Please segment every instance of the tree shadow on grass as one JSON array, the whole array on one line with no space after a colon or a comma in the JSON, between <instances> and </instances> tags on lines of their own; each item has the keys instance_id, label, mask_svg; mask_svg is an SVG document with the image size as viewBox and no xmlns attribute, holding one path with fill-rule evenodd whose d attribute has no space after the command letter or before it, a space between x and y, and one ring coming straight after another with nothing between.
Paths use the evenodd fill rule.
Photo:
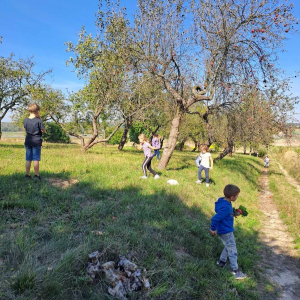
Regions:
<instances>
[{"instance_id":1,"label":"tree shadow on grass","mask_svg":"<svg viewBox=\"0 0 300 300\"><path fill-rule=\"evenodd\" d=\"M168 171L172 171L176 170L177 171L187 169L191 167L188 165L182 165L181 167L169 168L167 168Z\"/></svg>"},{"instance_id":2,"label":"tree shadow on grass","mask_svg":"<svg viewBox=\"0 0 300 300\"><path fill-rule=\"evenodd\" d=\"M216 185L216 183L214 179L210 178L209 181L210 184Z\"/></svg>"},{"instance_id":3,"label":"tree shadow on grass","mask_svg":"<svg viewBox=\"0 0 300 300\"><path fill-rule=\"evenodd\" d=\"M260 279L253 262L257 261L257 234L255 230L237 227L236 234L240 267L252 277L242 283L234 280L227 269L218 269L216 262L223 248L219 238L210 236L209 229L210 218L203 212L200 206L187 206L182 199L166 188L147 195L142 187L132 185L122 189L115 188L111 189L97 187L88 181L75 183L64 188L58 185L52 185L49 179L60 178L62 182L71 182L70 174L65 172L54 174L44 174L45 180L41 182L26 182L21 173L11 176L0 175L0 191L6 195L0 202L0 234L2 238L0 246L0 271L2 275L0 286L0 295L9 299L19 299L21 292L23 299L32 299L36 297L43 299L112 299L107 292L108 286L102 281L91 286L85 272L85 265L88 253L98 250L101 254L100 259L102 263L112 260L116 261L119 255L129 255L139 267L146 268L152 289L147 293L137 292L130 299L255 299L256 291L255 286ZM276 288L270 283L274 290L269 293L275 298ZM103 235L94 235L92 231L101 231ZM19 200L19 205L13 206L15 200Z\"/></svg>"},{"instance_id":4,"label":"tree shadow on grass","mask_svg":"<svg viewBox=\"0 0 300 300\"><path fill-rule=\"evenodd\" d=\"M249 162L245 162L238 159L232 160L228 159L222 160L217 162L216 165L218 167L224 167L232 172L239 174L240 174L255 186L258 186L258 184L255 177L251 178L249 175L253 170L254 169L259 175L261 172L261 167L263 167L259 164L256 166Z\"/></svg>"}]
</instances>

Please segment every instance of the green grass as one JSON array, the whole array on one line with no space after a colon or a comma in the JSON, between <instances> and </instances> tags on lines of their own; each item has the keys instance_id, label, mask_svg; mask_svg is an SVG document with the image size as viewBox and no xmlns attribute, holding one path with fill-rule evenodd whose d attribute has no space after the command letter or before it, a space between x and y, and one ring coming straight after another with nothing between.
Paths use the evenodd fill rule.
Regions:
<instances>
[{"instance_id":1,"label":"green grass","mask_svg":"<svg viewBox=\"0 0 300 300\"><path fill-rule=\"evenodd\" d=\"M82 154L78 145L45 144L42 150L41 174L43 182L26 181L24 177L24 150L22 144L0 143L0 274L0 299L113 299L107 292L106 283L89 284L85 272L88 253L99 250L101 254L101 262L117 259L119 255L131 254L138 266L147 269L151 287L149 294L135 293L131 299L258 299L258 286L264 281L257 270L259 244L257 239L261 215L258 206L258 179L261 175L262 161L254 157L239 155L228 157L217 163L210 175L213 184L208 188L195 184L197 177L197 169L194 163L195 154L188 152L175 152L167 169L160 172L161 177L158 181L150 177L146 180L140 179L143 154L129 147L120 152L114 147L94 147L87 154ZM247 207L249 214L247 218L238 218L235 222L240 267L251 277L243 282L235 282L228 269L220 270L215 264L223 248L219 238L209 235L210 219L214 213L214 202L223 195L224 186L230 183L238 185L242 190L235 206L243 205ZM48 183L52 179L70 180L75 179L79 181L65 189ZM170 186L165 182L169 179L177 179L179 186ZM101 230L105 235L93 235L94 230ZM157 163L154 159L153 168L157 171Z\"/></svg>"}]
</instances>

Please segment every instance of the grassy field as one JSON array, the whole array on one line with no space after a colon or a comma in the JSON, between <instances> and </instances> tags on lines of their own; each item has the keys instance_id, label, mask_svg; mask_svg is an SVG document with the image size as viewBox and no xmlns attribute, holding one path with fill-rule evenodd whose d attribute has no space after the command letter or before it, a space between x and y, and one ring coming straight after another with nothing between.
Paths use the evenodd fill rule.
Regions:
<instances>
[{"instance_id":1,"label":"grassy field","mask_svg":"<svg viewBox=\"0 0 300 300\"><path fill-rule=\"evenodd\" d=\"M25 137L25 133L21 131L22 132L2 132L2 137L5 139L9 139L13 138L18 139L23 139L24 141Z\"/></svg>"},{"instance_id":2,"label":"grassy field","mask_svg":"<svg viewBox=\"0 0 300 300\"><path fill-rule=\"evenodd\" d=\"M195 153L187 152L175 152L167 169L161 172L159 181L150 177L146 180L140 179L143 153L129 147L120 152L114 147L95 147L85 154L81 154L79 145L45 144L42 150L41 175L44 181L24 180L24 149L22 143L5 143L0 143L0 274L0 299L115 299L107 293L108 286L101 281L91 285L85 271L88 253L98 250L101 254L101 263L117 259L119 255L130 255L139 267L147 269L151 287L148 293L136 292L130 299L259 299L258 286L272 291L272 286L264 282L259 273L258 251L260 247L257 238L262 213L258 210L258 179L261 175L262 159L234 153L232 158L228 157L217 163L210 176L212 183L210 187L195 184L197 169L194 163ZM217 268L216 262L223 248L220 239L209 235L210 219L214 213L214 202L222 195L223 187L229 183L236 184L242 190L235 206L245 205L250 213L247 218L238 218L235 223L240 268L250 276L243 282L235 281L229 270ZM179 186L170 186L165 182L169 179L177 179ZM103 235L93 235L94 230L103 231ZM152 168L157 169L155 160Z\"/></svg>"}]
</instances>

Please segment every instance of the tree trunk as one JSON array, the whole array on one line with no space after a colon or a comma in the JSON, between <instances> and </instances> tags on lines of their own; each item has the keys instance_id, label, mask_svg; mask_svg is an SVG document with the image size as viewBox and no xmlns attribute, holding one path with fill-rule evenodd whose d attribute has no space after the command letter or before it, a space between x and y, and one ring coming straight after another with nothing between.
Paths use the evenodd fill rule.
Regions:
<instances>
[{"instance_id":1,"label":"tree trunk","mask_svg":"<svg viewBox=\"0 0 300 300\"><path fill-rule=\"evenodd\" d=\"M212 127L209 122L208 118L209 114L206 112L203 116L203 120L204 120L207 132L207 141L206 143L208 146L209 147L213 144L214 140Z\"/></svg>"},{"instance_id":2,"label":"tree trunk","mask_svg":"<svg viewBox=\"0 0 300 300\"><path fill-rule=\"evenodd\" d=\"M228 145L223 151L217 158L217 160L221 160L222 159L227 155L231 153L232 153L234 145L234 142L232 141L228 141Z\"/></svg>"},{"instance_id":3,"label":"tree trunk","mask_svg":"<svg viewBox=\"0 0 300 300\"><path fill-rule=\"evenodd\" d=\"M103 138L104 139L106 139L106 129L104 129ZM107 145L107 143L106 142L103 143L104 145L105 148Z\"/></svg>"},{"instance_id":4,"label":"tree trunk","mask_svg":"<svg viewBox=\"0 0 300 300\"><path fill-rule=\"evenodd\" d=\"M234 151L234 144L232 141L232 146L229 152L229 155L231 158Z\"/></svg>"},{"instance_id":5,"label":"tree trunk","mask_svg":"<svg viewBox=\"0 0 300 300\"><path fill-rule=\"evenodd\" d=\"M195 146L193 150L191 151L194 152L196 151L198 147L198 144L195 140L194 142Z\"/></svg>"},{"instance_id":6,"label":"tree trunk","mask_svg":"<svg viewBox=\"0 0 300 300\"><path fill-rule=\"evenodd\" d=\"M160 147L162 150L164 139L164 138L163 136L160 140Z\"/></svg>"},{"instance_id":7,"label":"tree trunk","mask_svg":"<svg viewBox=\"0 0 300 300\"><path fill-rule=\"evenodd\" d=\"M201 147L202 142L200 140L197 142L197 146L199 152Z\"/></svg>"},{"instance_id":8,"label":"tree trunk","mask_svg":"<svg viewBox=\"0 0 300 300\"><path fill-rule=\"evenodd\" d=\"M127 140L127 135L130 128L132 124L132 118L128 118L128 121L127 119L126 123L123 133L121 140L119 144L118 149L119 151L123 151L122 150Z\"/></svg>"},{"instance_id":9,"label":"tree trunk","mask_svg":"<svg viewBox=\"0 0 300 300\"><path fill-rule=\"evenodd\" d=\"M182 117L184 113L181 109L179 109L176 114L172 121L171 126L170 133L167 144L163 151L162 157L159 163L158 168L159 170L163 170L168 164L176 145L178 137L179 132L179 128L181 121Z\"/></svg>"},{"instance_id":10,"label":"tree trunk","mask_svg":"<svg viewBox=\"0 0 300 300\"><path fill-rule=\"evenodd\" d=\"M183 142L180 142L179 147L179 151L181 151L182 152L184 148L184 145L185 141L181 141Z\"/></svg>"},{"instance_id":11,"label":"tree trunk","mask_svg":"<svg viewBox=\"0 0 300 300\"><path fill-rule=\"evenodd\" d=\"M1 142L2 134L2 120L0 120L0 140Z\"/></svg>"},{"instance_id":12,"label":"tree trunk","mask_svg":"<svg viewBox=\"0 0 300 300\"><path fill-rule=\"evenodd\" d=\"M246 146L244 144L244 154L246 154Z\"/></svg>"},{"instance_id":13,"label":"tree trunk","mask_svg":"<svg viewBox=\"0 0 300 300\"><path fill-rule=\"evenodd\" d=\"M107 138L99 140L94 139L92 142L90 142L93 139L93 137L92 137L89 144L84 147L83 151L86 151L91 148L95 145L99 143L109 142L112 137L117 131L124 123L126 121L122 121L124 122L119 123L115 128L113 131Z\"/></svg>"},{"instance_id":14,"label":"tree trunk","mask_svg":"<svg viewBox=\"0 0 300 300\"><path fill-rule=\"evenodd\" d=\"M87 142L84 146L83 149L84 153L86 151L94 145L94 143L98 136L98 125L97 120L100 113L96 114L95 114L92 120L93 128L93 134L92 136Z\"/></svg>"}]
</instances>

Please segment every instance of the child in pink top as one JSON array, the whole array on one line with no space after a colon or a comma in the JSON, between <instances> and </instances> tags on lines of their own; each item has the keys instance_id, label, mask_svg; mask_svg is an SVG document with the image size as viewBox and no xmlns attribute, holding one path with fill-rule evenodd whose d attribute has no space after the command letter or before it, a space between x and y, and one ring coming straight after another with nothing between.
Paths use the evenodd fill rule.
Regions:
<instances>
[{"instance_id":1,"label":"child in pink top","mask_svg":"<svg viewBox=\"0 0 300 300\"><path fill-rule=\"evenodd\" d=\"M159 135L157 134L153 134L152 145L155 149L156 147L156 150L154 150L154 154L153 157L157 156L157 160L159 160L159 152L160 146Z\"/></svg>"},{"instance_id":2,"label":"child in pink top","mask_svg":"<svg viewBox=\"0 0 300 300\"><path fill-rule=\"evenodd\" d=\"M151 161L153 157L152 154L151 149L156 150L157 148L152 147L148 142L147 138L145 134L140 134L138 138L141 145L137 145L135 142L134 145L138 150L144 149L143 150L145 158L144 163L143 161L142 167L144 174L145 175L140 178L147 179L147 173L146 168L152 173L155 179L159 179L159 175L151 168Z\"/></svg>"}]
</instances>

